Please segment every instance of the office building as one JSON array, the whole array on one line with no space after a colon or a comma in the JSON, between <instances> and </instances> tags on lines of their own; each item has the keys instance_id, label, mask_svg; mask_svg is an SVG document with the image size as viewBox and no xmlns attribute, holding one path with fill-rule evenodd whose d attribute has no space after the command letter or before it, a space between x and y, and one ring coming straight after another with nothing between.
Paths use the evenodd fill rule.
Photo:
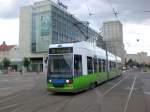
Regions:
<instances>
[{"instance_id":1,"label":"office building","mask_svg":"<svg viewBox=\"0 0 150 112\"><path fill-rule=\"evenodd\" d=\"M103 25L103 39L106 43L107 50L113 53L113 54L117 54L116 55L121 57L122 61L124 62L126 51L124 50L123 37L123 27L120 21L106 21L108 22L104 22Z\"/></svg>"},{"instance_id":2,"label":"office building","mask_svg":"<svg viewBox=\"0 0 150 112\"><path fill-rule=\"evenodd\" d=\"M150 64L150 56L147 56L149 55L145 52L140 52L136 54L126 54L126 61L127 63L130 59L139 63L140 64Z\"/></svg>"},{"instance_id":3,"label":"office building","mask_svg":"<svg viewBox=\"0 0 150 112\"><path fill-rule=\"evenodd\" d=\"M46 60L48 55L48 48L50 44L59 43L75 42L80 41L89 41L92 43L96 42L93 40L98 38L99 41L96 41L97 45L99 45L100 47L102 41L102 37L95 31L89 27L89 23L84 21L85 22L81 21L69 13L68 12L65 8L66 8L65 5L60 4L56 4L48 0L44 0L46 1L37 2L32 5L23 7L20 10L20 31L19 44L21 52L22 57L26 57L30 59L31 63L31 71L40 70L40 71L44 70L46 64Z\"/></svg>"}]
</instances>

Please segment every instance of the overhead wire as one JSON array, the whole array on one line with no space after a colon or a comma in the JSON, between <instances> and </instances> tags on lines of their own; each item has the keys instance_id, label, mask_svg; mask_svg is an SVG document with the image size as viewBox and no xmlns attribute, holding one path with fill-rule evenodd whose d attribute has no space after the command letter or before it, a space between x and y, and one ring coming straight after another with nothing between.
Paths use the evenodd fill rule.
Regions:
<instances>
[{"instance_id":1,"label":"overhead wire","mask_svg":"<svg viewBox=\"0 0 150 112\"><path fill-rule=\"evenodd\" d=\"M120 13L118 12L117 12L113 6L112 2L110 1L112 0L107 0L112 10L115 17L116 18L119 20L118 14Z\"/></svg>"}]
</instances>

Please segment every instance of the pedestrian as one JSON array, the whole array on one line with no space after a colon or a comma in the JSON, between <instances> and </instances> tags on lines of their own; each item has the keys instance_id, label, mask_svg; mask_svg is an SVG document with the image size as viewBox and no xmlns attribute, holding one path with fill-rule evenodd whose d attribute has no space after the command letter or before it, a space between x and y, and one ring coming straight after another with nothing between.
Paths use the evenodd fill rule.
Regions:
<instances>
[{"instance_id":1,"label":"pedestrian","mask_svg":"<svg viewBox=\"0 0 150 112\"><path fill-rule=\"evenodd\" d=\"M23 75L22 69L21 71L20 69L20 74Z\"/></svg>"}]
</instances>

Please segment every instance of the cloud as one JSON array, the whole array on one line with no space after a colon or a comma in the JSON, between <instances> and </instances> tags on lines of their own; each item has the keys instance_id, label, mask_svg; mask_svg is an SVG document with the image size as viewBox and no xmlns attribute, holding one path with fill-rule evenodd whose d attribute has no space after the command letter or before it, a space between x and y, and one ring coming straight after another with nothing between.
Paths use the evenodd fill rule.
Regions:
<instances>
[{"instance_id":1,"label":"cloud","mask_svg":"<svg viewBox=\"0 0 150 112\"><path fill-rule=\"evenodd\" d=\"M38 0L3 0L1 1L0 2L0 8L1 6L0 11L0 18L6 19L17 18L18 18L19 14L19 8L26 5L32 4L36 1Z\"/></svg>"},{"instance_id":2,"label":"cloud","mask_svg":"<svg viewBox=\"0 0 150 112\"><path fill-rule=\"evenodd\" d=\"M5 19L0 19L0 44L4 41L6 41L7 44L18 44L19 30L19 19L7 19L3 20Z\"/></svg>"},{"instance_id":3,"label":"cloud","mask_svg":"<svg viewBox=\"0 0 150 112\"><path fill-rule=\"evenodd\" d=\"M132 24L128 23L124 25L124 41L125 47L128 51L128 53L134 53L138 52L143 51L149 52L150 55L149 48L150 50L150 42L149 44L150 40L149 35L150 35L149 30L150 32L150 23L149 25L145 24ZM136 40L138 39L139 41Z\"/></svg>"},{"instance_id":4,"label":"cloud","mask_svg":"<svg viewBox=\"0 0 150 112\"><path fill-rule=\"evenodd\" d=\"M119 17L123 22L142 22L150 18L150 13L143 12L146 10L150 10L149 6L150 2L150 0L112 0L61 0L63 3L68 5L68 11L70 12L81 19L85 20L89 20L89 21L93 19L96 25L97 23L99 24L106 20L110 20L114 19L114 17L111 6L109 3L109 1L113 2L112 3L112 5L115 9L115 10L120 12ZM0 18L13 18L18 17L19 13L19 8L26 5L32 4L37 1L42 1L40 0L1 0L0 3ZM89 17L89 13L94 13L94 15ZM52 0L56 2L58 0Z\"/></svg>"},{"instance_id":5,"label":"cloud","mask_svg":"<svg viewBox=\"0 0 150 112\"><path fill-rule=\"evenodd\" d=\"M150 18L150 13L143 12L146 10L150 10L149 6L150 2L150 0L115 0L79 0L63 0L64 3L68 5L70 11L74 13L78 13L80 15L76 15L80 18L87 19L88 13L90 12L94 13L94 16L90 18L92 18L99 23L100 21L101 23L106 20L110 20L114 19L114 17L111 5L109 1L111 1L113 8L120 13L118 18L124 22L132 22L137 23L142 22Z\"/></svg>"},{"instance_id":6,"label":"cloud","mask_svg":"<svg viewBox=\"0 0 150 112\"><path fill-rule=\"evenodd\" d=\"M150 33L149 34L150 28L150 13L143 12L146 10L150 10L149 6L150 2L149 0L111 0L112 4L113 8L120 13L119 15L119 19L123 24L124 35L124 39L125 47L129 54L130 53L134 53L142 51L146 51L149 52L150 45L148 42L150 41L149 37ZM79 15L75 15L77 16L82 20L86 20L90 21L91 26L96 30L97 30L102 27L102 24L104 21L115 20L117 19L114 17L111 5L109 2L110 0L80 0L80 4L79 3L79 1L75 0L63 0L63 2L69 6L69 12L77 13ZM87 15L90 13L94 13L94 15L92 16ZM140 41L138 42L135 40L139 39ZM79 5L82 4L85 4L83 5Z\"/></svg>"},{"instance_id":7,"label":"cloud","mask_svg":"<svg viewBox=\"0 0 150 112\"><path fill-rule=\"evenodd\" d=\"M116 9L120 11L120 17L125 21L130 21L135 23L140 22L146 21L145 20L150 18L150 13L147 13L143 11L150 10L149 6L150 2L150 0L112 0L112 2L116 5Z\"/></svg>"}]
</instances>

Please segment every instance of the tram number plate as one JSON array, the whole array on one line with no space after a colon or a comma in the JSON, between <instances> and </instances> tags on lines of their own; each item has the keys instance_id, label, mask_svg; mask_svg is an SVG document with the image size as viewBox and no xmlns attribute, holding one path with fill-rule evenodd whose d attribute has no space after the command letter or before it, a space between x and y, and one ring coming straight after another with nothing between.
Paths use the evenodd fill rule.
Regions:
<instances>
[{"instance_id":1,"label":"tram number plate","mask_svg":"<svg viewBox=\"0 0 150 112\"><path fill-rule=\"evenodd\" d=\"M65 83L65 79L53 79L52 82L54 84L64 84Z\"/></svg>"},{"instance_id":2,"label":"tram number plate","mask_svg":"<svg viewBox=\"0 0 150 112\"><path fill-rule=\"evenodd\" d=\"M53 79L52 82L55 87L63 87L65 83L65 79Z\"/></svg>"}]
</instances>

